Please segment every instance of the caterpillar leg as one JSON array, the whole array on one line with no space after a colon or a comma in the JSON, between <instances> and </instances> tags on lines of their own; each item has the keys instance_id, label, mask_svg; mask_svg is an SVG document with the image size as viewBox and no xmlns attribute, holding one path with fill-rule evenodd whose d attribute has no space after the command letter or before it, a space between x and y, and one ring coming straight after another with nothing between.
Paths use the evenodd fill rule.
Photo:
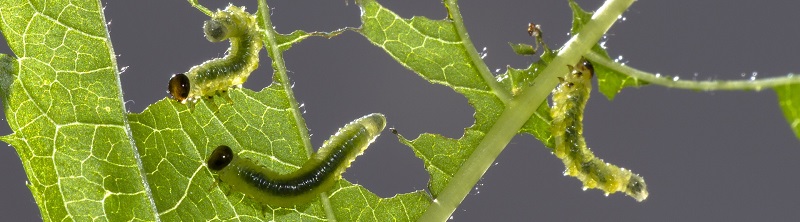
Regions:
<instances>
[{"instance_id":1,"label":"caterpillar leg","mask_svg":"<svg viewBox=\"0 0 800 222\"><path fill-rule=\"evenodd\" d=\"M215 101L214 100L213 96L210 96L205 99L204 100L206 104L207 107L215 114L219 112L219 108Z\"/></svg>"},{"instance_id":2,"label":"caterpillar leg","mask_svg":"<svg viewBox=\"0 0 800 222\"><path fill-rule=\"evenodd\" d=\"M219 187L220 181L217 177L216 179L215 177L214 182L211 183L207 190L207 192L212 192L215 187ZM227 197L227 194L226 195Z\"/></svg>"},{"instance_id":3,"label":"caterpillar leg","mask_svg":"<svg viewBox=\"0 0 800 222\"><path fill-rule=\"evenodd\" d=\"M184 102L181 104L185 104L190 112L194 112L197 101L195 100L188 100Z\"/></svg>"},{"instance_id":4,"label":"caterpillar leg","mask_svg":"<svg viewBox=\"0 0 800 222\"><path fill-rule=\"evenodd\" d=\"M222 90L216 95L218 95L224 99L230 104L233 104L233 101L229 94L230 91L235 89L237 88L233 88L230 90Z\"/></svg>"}]
</instances>

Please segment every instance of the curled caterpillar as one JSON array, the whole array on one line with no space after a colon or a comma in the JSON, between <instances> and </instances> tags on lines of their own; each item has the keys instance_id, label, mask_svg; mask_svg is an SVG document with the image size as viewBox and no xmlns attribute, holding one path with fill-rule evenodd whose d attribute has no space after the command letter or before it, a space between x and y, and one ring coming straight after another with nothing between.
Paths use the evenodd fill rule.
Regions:
<instances>
[{"instance_id":1,"label":"curled caterpillar","mask_svg":"<svg viewBox=\"0 0 800 222\"><path fill-rule=\"evenodd\" d=\"M324 144L300 169L288 174L280 174L262 166L258 165L247 159L238 157L228 146L222 145L216 148L209 157L207 161L208 168L219 175L219 180L230 185L232 190L237 191L265 204L282 207L289 207L306 203L311 201L321 193L330 189L357 156L361 155L368 146L378 136L385 126L385 117L381 114L374 113L355 120L344 126Z\"/></svg>"},{"instance_id":2,"label":"curled caterpillar","mask_svg":"<svg viewBox=\"0 0 800 222\"><path fill-rule=\"evenodd\" d=\"M255 16L244 11L244 7L240 8L230 4L226 9L215 12L211 19L205 22L203 28L207 39L212 42L219 42L229 38L231 45L226 54L223 58L216 58L190 68L188 72L172 75L168 85L169 92L173 98L182 103L190 102L192 104L202 97L210 98L215 95L223 93L232 87L241 87L248 77L258 66L258 53L263 45L258 32Z\"/></svg>"},{"instance_id":3,"label":"curled caterpillar","mask_svg":"<svg viewBox=\"0 0 800 222\"><path fill-rule=\"evenodd\" d=\"M583 112L591 90L591 79L593 75L593 66L587 61L583 61L575 67L569 65L570 73L563 78L558 78L561 82L555 89L552 94L553 105L551 111L551 115L553 119L551 128L555 141L554 154L563 161L566 167L565 174L575 177L582 181L585 189L590 188L599 188L608 194L616 192L623 192L640 202L647 198L648 193L644 179L628 170L606 163L601 159L596 157L587 146L582 133L582 126Z\"/></svg>"}]
</instances>

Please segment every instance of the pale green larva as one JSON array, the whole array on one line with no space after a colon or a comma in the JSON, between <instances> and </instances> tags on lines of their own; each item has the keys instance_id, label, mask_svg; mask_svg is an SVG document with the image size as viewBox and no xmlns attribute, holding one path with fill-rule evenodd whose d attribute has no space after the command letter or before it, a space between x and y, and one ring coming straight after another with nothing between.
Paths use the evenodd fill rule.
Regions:
<instances>
[{"instance_id":1,"label":"pale green larva","mask_svg":"<svg viewBox=\"0 0 800 222\"><path fill-rule=\"evenodd\" d=\"M356 157L362 154L369 144L374 141L386 125L385 116L375 113L356 119L343 127L327 141L323 145L300 169L288 174L279 174L265 167L260 166L249 160L238 156L227 146L223 145L216 148L208 158L207 163L208 168L218 174L220 180L229 185L233 191L240 192L262 203L273 206L286 207L305 204L318 197L320 193L330 190L336 181L340 179L342 174Z\"/></svg>"},{"instance_id":2,"label":"pale green larva","mask_svg":"<svg viewBox=\"0 0 800 222\"><path fill-rule=\"evenodd\" d=\"M262 42L256 24L256 17L244 11L244 7L229 5L226 9L215 12L210 20L206 21L203 28L207 39L212 42L217 42L229 39L231 45L226 54L223 58L216 58L193 67L185 73L173 75L169 82L168 89L173 98L182 103L193 103L202 98L209 98L222 93L233 87L240 87L247 79L251 72L258 67L258 54L262 46Z\"/></svg>"},{"instance_id":3,"label":"pale green larva","mask_svg":"<svg viewBox=\"0 0 800 222\"><path fill-rule=\"evenodd\" d=\"M591 90L591 79L593 75L593 66L587 61L583 61L575 67L570 66L570 73L563 78L559 78L561 82L553 92L552 96L553 104L551 111L551 115L553 119L551 128L555 141L554 154L563 161L566 167L565 174L578 178L584 184L584 188L599 188L608 194L616 192L623 192L640 202L647 198L648 193L644 179L628 170L606 163L601 159L596 157L587 146L582 133L582 124L583 112Z\"/></svg>"}]
</instances>

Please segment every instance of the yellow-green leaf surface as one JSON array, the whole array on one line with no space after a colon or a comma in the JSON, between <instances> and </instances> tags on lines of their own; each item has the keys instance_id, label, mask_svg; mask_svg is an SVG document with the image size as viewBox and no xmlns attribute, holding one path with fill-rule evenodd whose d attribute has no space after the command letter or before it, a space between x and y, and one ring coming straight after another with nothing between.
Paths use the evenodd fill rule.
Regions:
<instances>
[{"instance_id":1,"label":"yellow-green leaf surface","mask_svg":"<svg viewBox=\"0 0 800 222\"><path fill-rule=\"evenodd\" d=\"M779 104L782 110L787 121L794 132L797 138L800 139L800 84L790 84L781 86L774 89L778 97Z\"/></svg>"},{"instance_id":2,"label":"yellow-green leaf surface","mask_svg":"<svg viewBox=\"0 0 800 222\"><path fill-rule=\"evenodd\" d=\"M115 58L107 32L101 6L99 1L51 1L44 3L8 0L0 3L0 27L11 48L17 56L16 60L5 60L4 65L12 71L3 73L3 103L9 124L14 133L2 138L15 148L21 158L30 182L29 186L39 206L44 219L56 221L69 220L85 221L94 220L126 221L156 219L156 214L143 172L126 120Z\"/></svg>"},{"instance_id":3,"label":"yellow-green leaf surface","mask_svg":"<svg viewBox=\"0 0 800 222\"><path fill-rule=\"evenodd\" d=\"M269 21L268 12L260 11L259 18L276 73L275 82L259 93L245 89L230 91L231 101L216 99L215 103L201 102L191 111L185 105L166 99L153 104L140 114L129 114L124 110L115 58L103 19L102 8L98 1L88 5L16 2L5 1L0 6L2 31L18 58L0 55L0 77L6 114L14 134L2 137L19 152L31 183L30 187L45 220L178 221L210 220L301 221L339 220L344 221L415 221L430 204L430 197L422 190L383 199L360 186L342 180L331 190L312 202L291 208L272 208L230 190L225 183L219 183L203 163L213 148L222 144L230 146L243 156L279 172L294 171L307 160L311 151L308 132L292 94L281 55L294 44L310 36L327 34L298 32L288 35L275 34ZM269 9L262 0L259 9Z\"/></svg>"},{"instance_id":4,"label":"yellow-green leaf surface","mask_svg":"<svg viewBox=\"0 0 800 222\"><path fill-rule=\"evenodd\" d=\"M297 170L309 157L303 141L305 136L296 123L294 114L295 108L280 84L276 83L260 92L253 92L247 89L230 91L232 103L220 100L209 109L206 102L191 112L186 106L170 100L162 100L152 105L141 114L130 115L130 123L137 146L141 152L142 160L161 220L180 221L187 218L204 219L218 218L223 220L248 218L264 220L291 221L321 221L326 219L325 204L332 209L336 218L345 221L351 221L359 218L380 221L396 218L405 221L410 221L423 211L429 199L424 193L418 192L382 199L360 186L341 180L335 188L328 192L330 202L317 201L291 209L266 207L240 193L232 192L222 183L215 183L215 178L203 162L218 145L227 145L243 156L277 172L288 173Z\"/></svg>"}]
</instances>

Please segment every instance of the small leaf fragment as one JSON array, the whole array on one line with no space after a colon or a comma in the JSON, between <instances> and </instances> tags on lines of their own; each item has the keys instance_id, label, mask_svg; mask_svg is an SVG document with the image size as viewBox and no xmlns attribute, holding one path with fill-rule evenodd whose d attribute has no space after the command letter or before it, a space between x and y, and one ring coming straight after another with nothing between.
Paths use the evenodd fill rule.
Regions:
<instances>
[{"instance_id":1,"label":"small leaf fragment","mask_svg":"<svg viewBox=\"0 0 800 222\"><path fill-rule=\"evenodd\" d=\"M787 121L794 132L797 138L800 139L800 84L791 84L789 85L784 85L774 88L778 97L779 104L782 110Z\"/></svg>"},{"instance_id":2,"label":"small leaf fragment","mask_svg":"<svg viewBox=\"0 0 800 222\"><path fill-rule=\"evenodd\" d=\"M520 43L513 43L509 42L508 44L516 54L526 56L532 56L536 54L536 51L532 45Z\"/></svg>"}]
</instances>

